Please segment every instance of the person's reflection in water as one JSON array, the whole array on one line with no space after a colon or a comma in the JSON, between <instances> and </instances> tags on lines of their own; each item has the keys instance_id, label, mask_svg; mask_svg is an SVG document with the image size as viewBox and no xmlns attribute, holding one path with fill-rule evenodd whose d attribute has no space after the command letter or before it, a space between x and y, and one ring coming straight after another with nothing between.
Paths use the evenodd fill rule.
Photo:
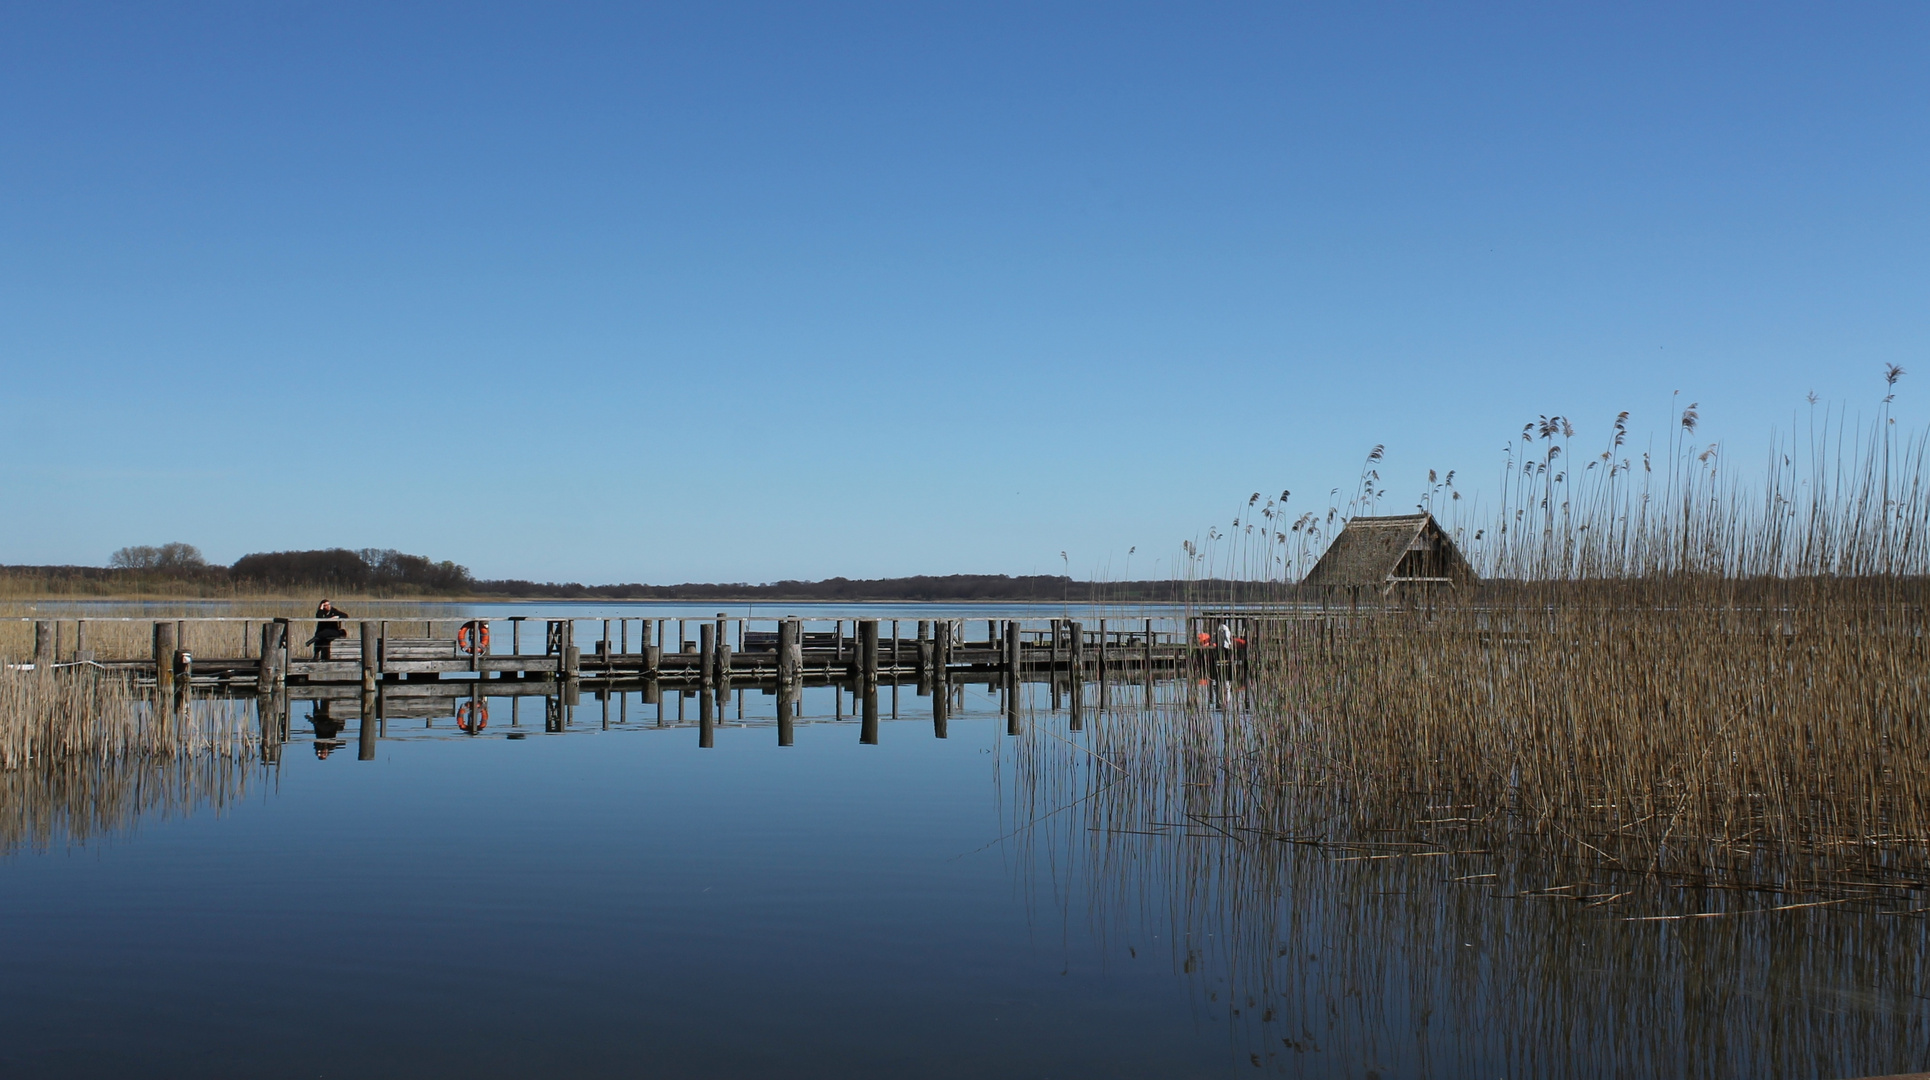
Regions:
<instances>
[{"instance_id":1,"label":"person's reflection in water","mask_svg":"<svg viewBox=\"0 0 1930 1080\"><path fill-rule=\"evenodd\" d=\"M314 703L309 719L315 734L314 747L317 759L326 759L332 751L344 745L344 741L338 737L344 726L344 722L332 716L330 712L331 703L327 701L319 701Z\"/></svg>"}]
</instances>

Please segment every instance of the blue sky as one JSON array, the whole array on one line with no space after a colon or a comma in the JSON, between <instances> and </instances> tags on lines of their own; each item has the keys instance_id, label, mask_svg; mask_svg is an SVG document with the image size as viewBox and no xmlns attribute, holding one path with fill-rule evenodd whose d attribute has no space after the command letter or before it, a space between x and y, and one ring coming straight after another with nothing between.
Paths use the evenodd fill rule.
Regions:
<instances>
[{"instance_id":1,"label":"blue sky","mask_svg":"<svg viewBox=\"0 0 1930 1080\"><path fill-rule=\"evenodd\" d=\"M1895 415L1913 429L1930 417L1930 7L1919 5L804 5L10 4L0 5L0 562L101 562L120 545L188 540L223 562L253 550L380 545L461 561L485 576L657 581L1060 570L1140 577L1257 491L1295 490L1294 509L1320 509L1380 442L1390 507L1412 504L1430 468L1457 469L1470 493L1492 482L1507 437L1542 412L1572 415L1586 442L1627 408L1639 432L1665 424L1672 391L1702 403L1703 433L1748 458L1814 391L1854 412L1875 408L1885 362L1906 367Z\"/></svg>"}]
</instances>

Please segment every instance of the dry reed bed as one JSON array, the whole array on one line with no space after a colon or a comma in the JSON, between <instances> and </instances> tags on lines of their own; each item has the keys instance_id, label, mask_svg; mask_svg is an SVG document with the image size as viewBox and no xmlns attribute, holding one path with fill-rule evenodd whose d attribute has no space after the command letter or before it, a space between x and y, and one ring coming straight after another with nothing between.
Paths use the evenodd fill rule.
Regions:
<instances>
[{"instance_id":1,"label":"dry reed bed","mask_svg":"<svg viewBox=\"0 0 1930 1080\"><path fill-rule=\"evenodd\" d=\"M1796 598L1768 597L1723 582L1665 581L1622 584L1612 607L1544 589L1522 590L1512 601L1280 627L1257 651L1251 712L1228 733L1228 752L1247 763L1241 779L1259 795L1252 809L1271 827L1297 833L1331 817L1368 829L1448 817L1491 830L1541 836L1630 870L1790 887L1851 874L1921 881L1930 869L1930 737L1926 737L1924 677L1930 658L1917 599L1858 582L1809 582Z\"/></svg>"},{"instance_id":2,"label":"dry reed bed","mask_svg":"<svg viewBox=\"0 0 1930 1080\"><path fill-rule=\"evenodd\" d=\"M159 708L131 693L124 681L83 671L0 672L0 852L26 847L43 850L60 841L79 844L132 827L141 816L185 814L207 804L220 808L245 793L259 745L259 732L244 702L201 699Z\"/></svg>"},{"instance_id":3,"label":"dry reed bed","mask_svg":"<svg viewBox=\"0 0 1930 1080\"><path fill-rule=\"evenodd\" d=\"M1900 437L1884 412L1869 431L1848 433L1825 416L1804 439L1779 446L1758 480L1725 469L1719 446L1695 446L1696 405L1683 410L1661 459L1628 451L1625 413L1598 455L1577 457L1574 427L1558 415L1527 425L1508 456L1494 509L1479 515L1451 493L1452 475L1431 485L1421 505L1441 512L1486 584L1457 593L1309 597L1335 606L1323 615L1264 622L1251 633L1252 706L1229 721L1223 747L1254 827L1331 836L1417 829L1446 821L1622 870L1716 883L1795 889L1865 877L1889 887L1930 878L1930 716L1926 716L1926 610L1930 608L1930 484L1924 435ZM1191 549L1196 573L1248 572L1277 584L1303 573L1349 514L1378 512L1378 447L1350 504L1288 523L1284 502L1249 501L1231 530Z\"/></svg>"}]
</instances>

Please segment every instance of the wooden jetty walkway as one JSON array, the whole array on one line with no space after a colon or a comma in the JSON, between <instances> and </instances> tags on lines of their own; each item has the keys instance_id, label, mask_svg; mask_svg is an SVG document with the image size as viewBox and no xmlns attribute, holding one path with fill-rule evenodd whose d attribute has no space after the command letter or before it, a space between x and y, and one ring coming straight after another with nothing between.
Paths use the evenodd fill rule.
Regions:
<instances>
[{"instance_id":1,"label":"wooden jetty walkway","mask_svg":"<svg viewBox=\"0 0 1930 1080\"><path fill-rule=\"evenodd\" d=\"M33 620L33 665L85 665L124 673L163 690L193 687L372 686L382 683L482 679L494 682L651 680L706 687L733 679L795 681L806 677L942 681L965 675L1181 671L1212 650L1224 616L1081 621L1066 619L757 619L719 615L713 619L612 617L338 621L242 618ZM109 657L89 640L105 636L103 624L115 624L122 657ZM150 646L143 657L127 657L130 633L143 633ZM317 628L336 626L346 635L317 645Z\"/></svg>"}]
</instances>

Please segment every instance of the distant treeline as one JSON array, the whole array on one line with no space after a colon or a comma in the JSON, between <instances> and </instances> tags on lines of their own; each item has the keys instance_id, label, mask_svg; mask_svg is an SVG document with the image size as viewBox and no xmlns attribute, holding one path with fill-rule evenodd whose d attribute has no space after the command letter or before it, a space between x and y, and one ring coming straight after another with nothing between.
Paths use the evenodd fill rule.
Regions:
<instances>
[{"instance_id":1,"label":"distant treeline","mask_svg":"<svg viewBox=\"0 0 1930 1080\"><path fill-rule=\"evenodd\" d=\"M106 567L66 566L0 566L0 590L9 595L178 595L205 596L272 594L702 601L937 602L1173 602L1227 598L1260 599L1251 583L1149 581L1085 582L1058 575L933 575L857 580L838 577L820 581L785 580L773 583L592 584L475 579L465 566L388 549L331 549L248 554L228 566L208 563L191 544L121 548Z\"/></svg>"},{"instance_id":2,"label":"distant treeline","mask_svg":"<svg viewBox=\"0 0 1930 1080\"><path fill-rule=\"evenodd\" d=\"M470 594L474 583L467 568L450 561L438 561L389 549L332 549L248 554L229 566L208 563L193 545L174 543L165 545L129 547L115 552L108 567L68 566L0 566L0 586L8 595L82 595L217 596L271 593L339 593L357 595L462 597Z\"/></svg>"},{"instance_id":3,"label":"distant treeline","mask_svg":"<svg viewBox=\"0 0 1930 1080\"><path fill-rule=\"evenodd\" d=\"M470 586L477 595L568 599L871 602L992 602L1177 602L1214 583L1158 581L1084 582L1061 576L1021 576L960 574L855 580L839 577L818 581L781 581L773 583L691 583L671 585L626 584L593 586L574 583L540 583L523 580L484 580Z\"/></svg>"}]
</instances>

